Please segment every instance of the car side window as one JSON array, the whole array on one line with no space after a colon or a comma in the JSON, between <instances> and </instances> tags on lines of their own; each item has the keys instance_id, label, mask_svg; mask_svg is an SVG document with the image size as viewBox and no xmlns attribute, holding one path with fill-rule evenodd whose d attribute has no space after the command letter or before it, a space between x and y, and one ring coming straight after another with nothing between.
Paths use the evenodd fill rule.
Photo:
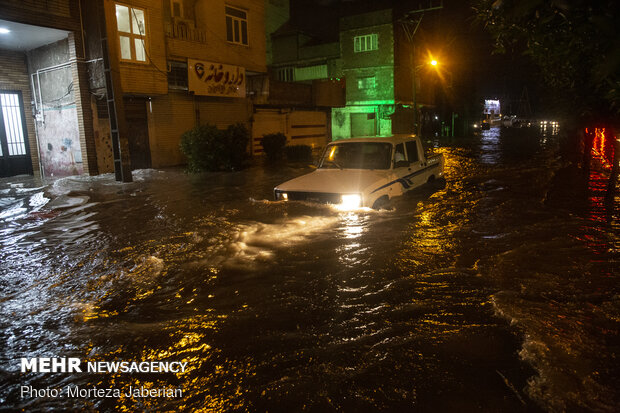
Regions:
<instances>
[{"instance_id":1,"label":"car side window","mask_svg":"<svg viewBox=\"0 0 620 413\"><path fill-rule=\"evenodd\" d=\"M405 152L404 145L402 143L395 145L394 159L394 163L396 164L401 161L405 161L406 160L405 156Z\"/></svg>"},{"instance_id":2,"label":"car side window","mask_svg":"<svg viewBox=\"0 0 620 413\"><path fill-rule=\"evenodd\" d=\"M419 160L418 148L417 147L416 141L407 141L406 144L407 153L409 162L415 162Z\"/></svg>"}]
</instances>

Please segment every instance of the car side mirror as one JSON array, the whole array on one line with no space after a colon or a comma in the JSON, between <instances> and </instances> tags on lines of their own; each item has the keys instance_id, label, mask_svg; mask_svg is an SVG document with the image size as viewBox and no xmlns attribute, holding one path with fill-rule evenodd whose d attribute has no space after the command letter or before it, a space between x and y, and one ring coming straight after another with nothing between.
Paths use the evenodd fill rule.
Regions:
<instances>
[{"instance_id":1,"label":"car side mirror","mask_svg":"<svg viewBox=\"0 0 620 413\"><path fill-rule=\"evenodd\" d=\"M406 160L401 160L396 162L394 167L396 168L407 167L411 164Z\"/></svg>"}]
</instances>

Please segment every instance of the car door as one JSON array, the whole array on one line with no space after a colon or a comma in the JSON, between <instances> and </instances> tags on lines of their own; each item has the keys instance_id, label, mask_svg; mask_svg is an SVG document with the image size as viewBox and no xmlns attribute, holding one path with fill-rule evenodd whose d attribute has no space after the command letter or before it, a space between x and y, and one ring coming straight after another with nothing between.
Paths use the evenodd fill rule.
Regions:
<instances>
[{"instance_id":1,"label":"car door","mask_svg":"<svg viewBox=\"0 0 620 413\"><path fill-rule=\"evenodd\" d=\"M405 141L405 146L408 162L407 173L404 178L409 185L409 189L411 189L421 185L425 182L423 172L426 166L425 163L420 155L420 150L417 139Z\"/></svg>"},{"instance_id":2,"label":"car door","mask_svg":"<svg viewBox=\"0 0 620 413\"><path fill-rule=\"evenodd\" d=\"M405 143L400 143L395 145L393 159L393 180L394 184L390 189L395 192L392 196L398 195L410 189L411 183L407 180L407 176L409 173L409 163L406 156Z\"/></svg>"}]
</instances>

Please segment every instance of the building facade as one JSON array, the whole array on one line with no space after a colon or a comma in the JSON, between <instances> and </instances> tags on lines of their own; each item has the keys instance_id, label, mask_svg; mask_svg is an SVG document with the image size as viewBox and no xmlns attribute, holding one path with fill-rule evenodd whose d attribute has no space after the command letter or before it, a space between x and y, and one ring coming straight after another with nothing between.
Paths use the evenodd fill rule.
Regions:
<instances>
[{"instance_id":1,"label":"building facade","mask_svg":"<svg viewBox=\"0 0 620 413\"><path fill-rule=\"evenodd\" d=\"M331 135L331 109L335 106L344 106L344 81L339 75L339 42L321 41L291 25L288 20L279 27L270 22L274 19L281 22L287 8L272 8L273 16L269 16L266 37L270 40L269 61L269 73L250 88L254 101L253 126L253 154L262 154L261 138L266 134L280 132L287 136L287 145L306 145L316 149L323 147L328 141Z\"/></svg>"},{"instance_id":2,"label":"building facade","mask_svg":"<svg viewBox=\"0 0 620 413\"><path fill-rule=\"evenodd\" d=\"M106 0L107 34L110 41L110 54L118 62L132 169L178 165L186 162L178 147L182 133L199 124L209 123L221 128L241 122L251 129L252 104L246 93L247 80L266 73L264 26L264 3L258 0L240 0L232 2L221 0L166 0L160 1L134 0L129 3ZM97 111L95 118L99 120L99 137L98 156L106 171L111 169L112 151L103 143L108 142L105 115ZM101 108L102 104L94 104L93 109ZM92 85L100 90L103 85Z\"/></svg>"},{"instance_id":3,"label":"building facade","mask_svg":"<svg viewBox=\"0 0 620 413\"><path fill-rule=\"evenodd\" d=\"M118 127L123 151L132 169L178 165L186 162L178 147L182 133L201 123L210 123L222 128L235 123L244 123L251 129L252 103L245 90L252 78L266 75L264 23L265 4L260 0L137 0L125 1L103 0L49 0L43 3L32 0L0 0L0 99L2 103L0 125L0 169L3 177L32 172L47 177L80 174L94 174L114 171L118 154L111 137ZM112 97L106 80L106 73L113 73L114 86ZM111 96L116 106L108 105ZM110 116L111 107L117 116Z\"/></svg>"},{"instance_id":4,"label":"building facade","mask_svg":"<svg viewBox=\"0 0 620 413\"><path fill-rule=\"evenodd\" d=\"M1 106L0 133L0 176L7 176L35 173L50 176L59 176L85 173L94 174L98 173L88 82L88 65L92 63L86 60L81 24L80 2L76 0L25 1L1 0L0 5L0 99Z\"/></svg>"},{"instance_id":5,"label":"building facade","mask_svg":"<svg viewBox=\"0 0 620 413\"><path fill-rule=\"evenodd\" d=\"M338 40L330 43L317 43L311 35L297 30L288 23L284 25L272 35L273 56L270 68L272 78L286 82L303 83L311 79L338 79L345 90L344 102L331 106L330 136L333 140L361 136L388 136L395 133L411 133L415 131L413 106L415 102L419 108L429 108L435 105L433 73L423 70L415 62L420 60L420 56L413 57L414 51L402 23L403 14L390 9L375 11L341 17L339 21L339 35ZM428 116L423 109L420 116Z\"/></svg>"}]
</instances>

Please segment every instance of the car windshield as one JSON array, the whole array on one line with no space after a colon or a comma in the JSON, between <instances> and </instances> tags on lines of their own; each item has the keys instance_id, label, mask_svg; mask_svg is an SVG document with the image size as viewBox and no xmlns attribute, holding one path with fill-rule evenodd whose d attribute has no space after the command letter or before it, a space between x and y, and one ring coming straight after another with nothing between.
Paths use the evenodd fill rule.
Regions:
<instances>
[{"instance_id":1,"label":"car windshield","mask_svg":"<svg viewBox=\"0 0 620 413\"><path fill-rule=\"evenodd\" d=\"M391 160L392 144L383 142L343 142L329 145L326 149L319 163L319 168L361 169L390 169Z\"/></svg>"}]
</instances>

